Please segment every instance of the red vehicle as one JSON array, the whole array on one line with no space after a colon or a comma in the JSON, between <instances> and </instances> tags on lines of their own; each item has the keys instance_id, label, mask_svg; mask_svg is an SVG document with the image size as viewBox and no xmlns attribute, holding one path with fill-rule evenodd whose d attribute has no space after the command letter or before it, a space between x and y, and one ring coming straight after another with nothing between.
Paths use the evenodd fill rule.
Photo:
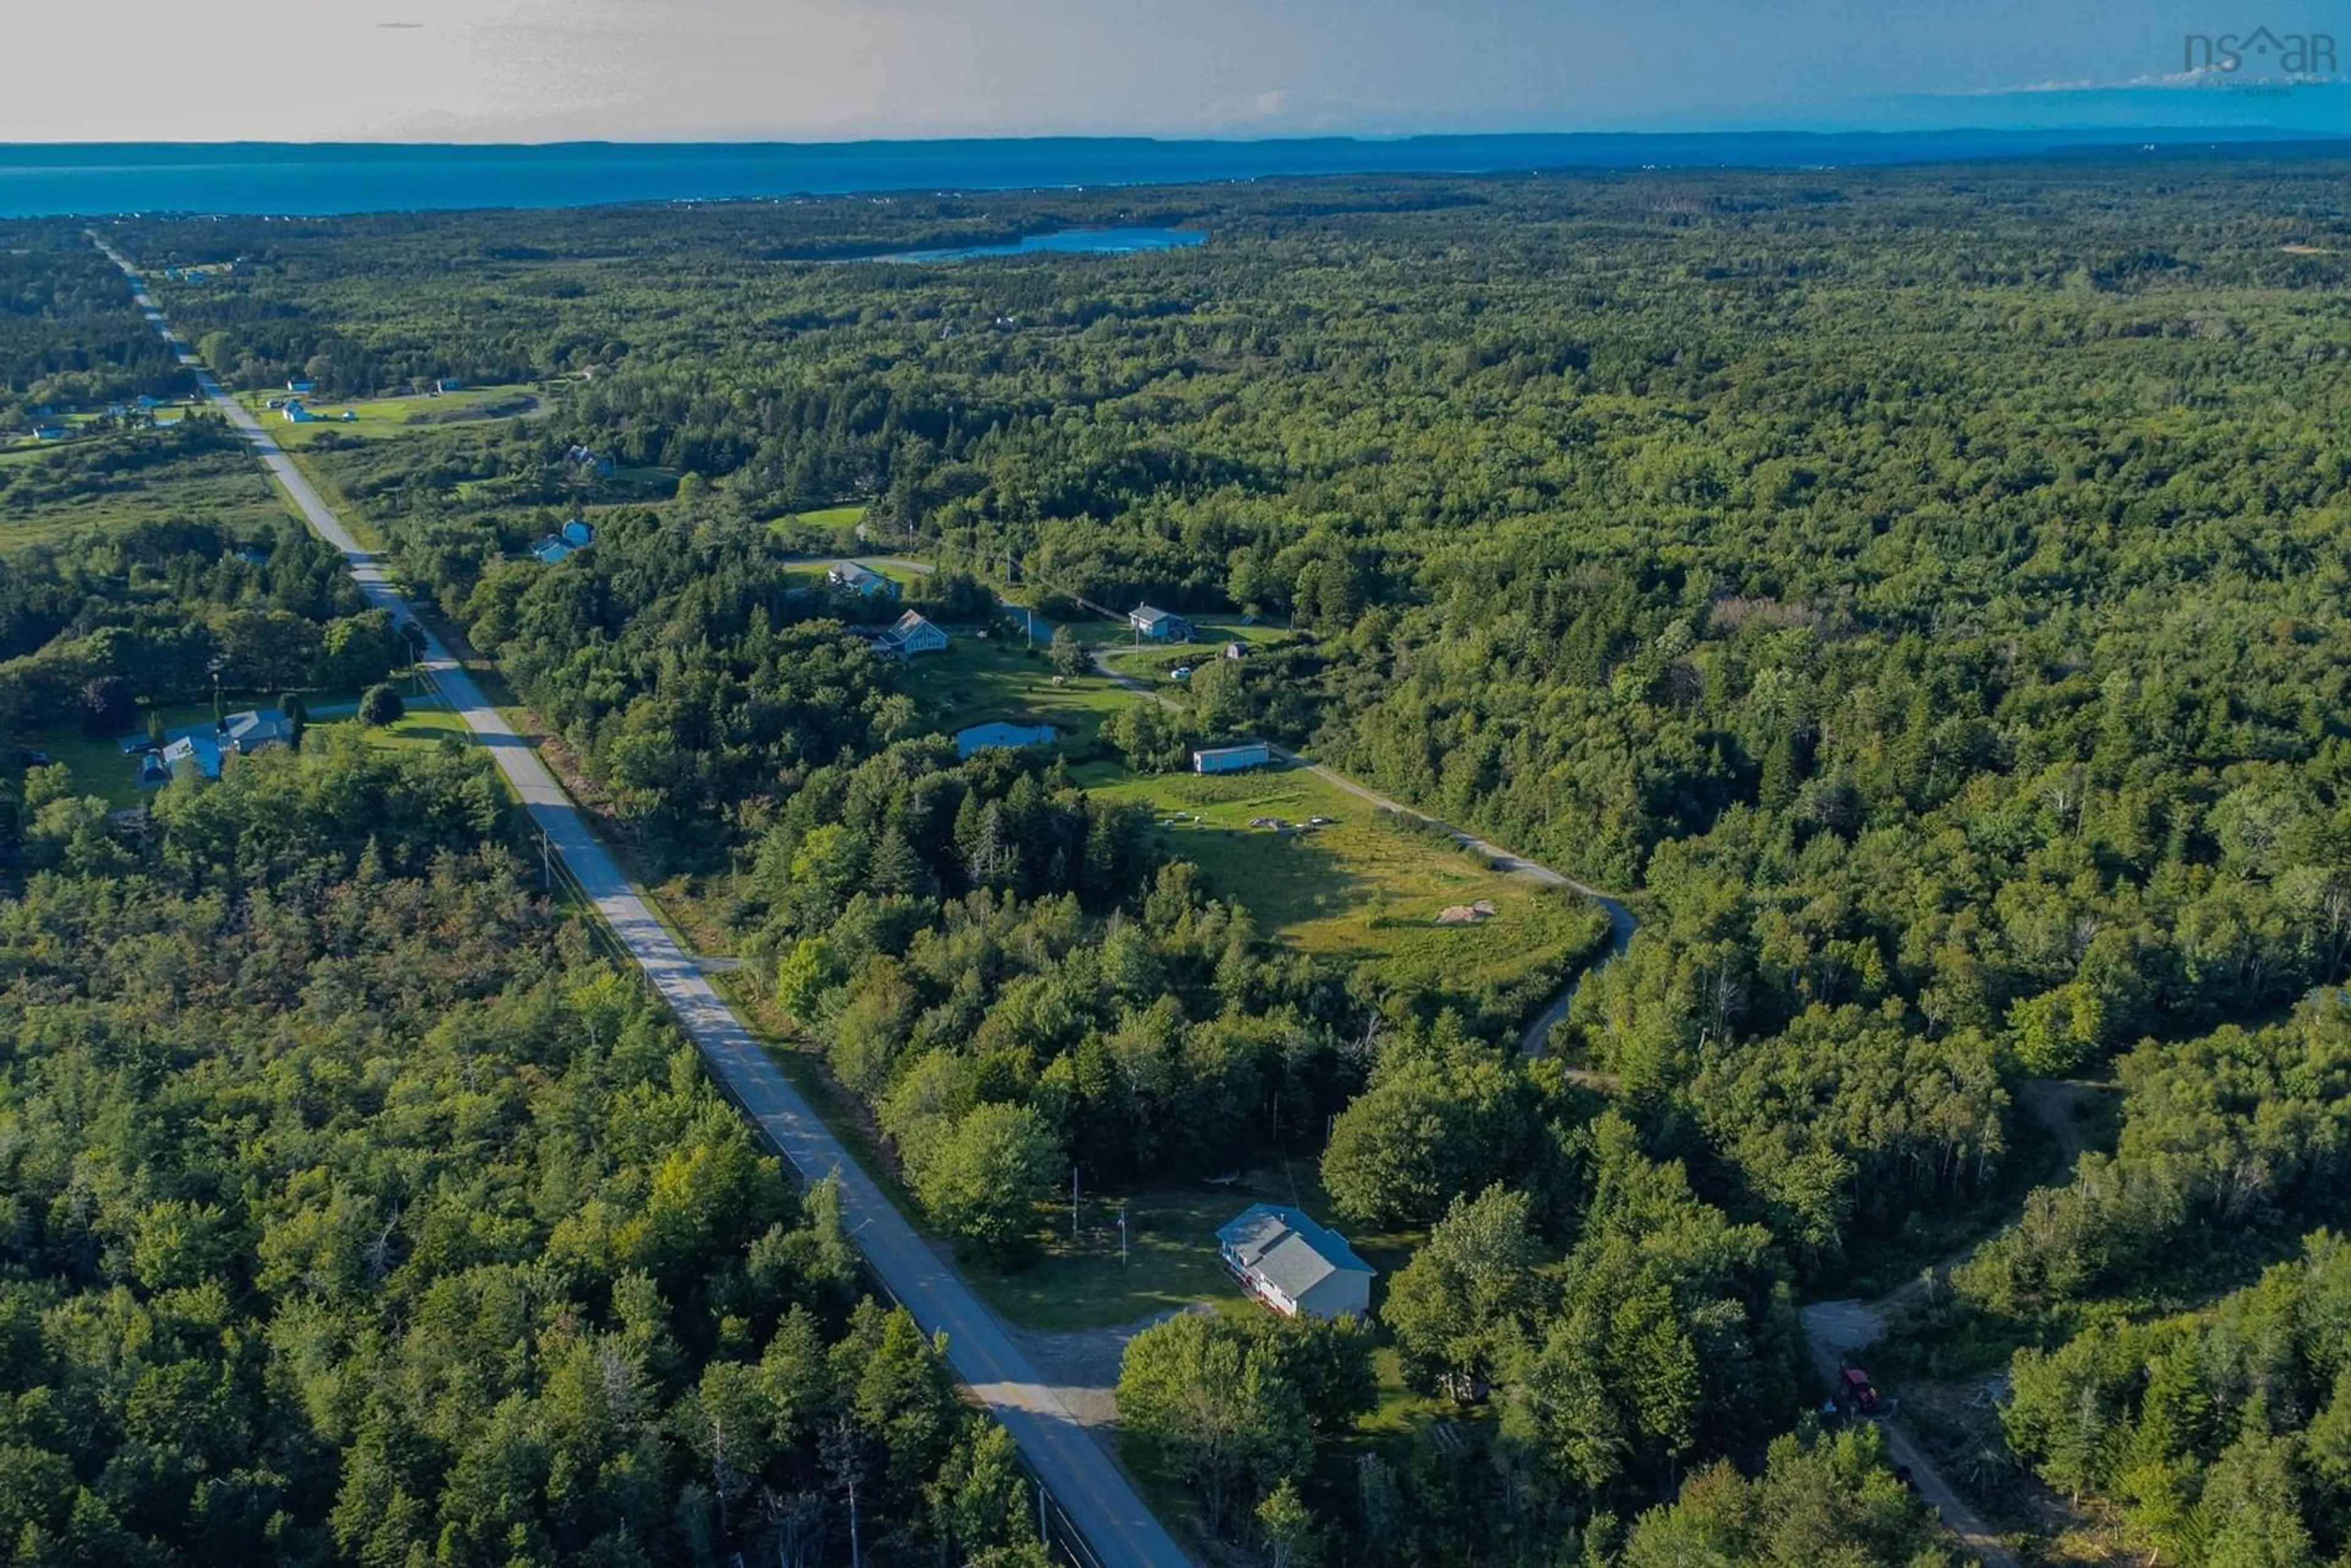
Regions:
<instances>
[{"instance_id":1,"label":"red vehicle","mask_svg":"<svg viewBox=\"0 0 2351 1568\"><path fill-rule=\"evenodd\" d=\"M1849 1410L1860 1416L1874 1416L1879 1410L1879 1396L1865 1372L1856 1367L1848 1367L1842 1372L1840 1392Z\"/></svg>"}]
</instances>

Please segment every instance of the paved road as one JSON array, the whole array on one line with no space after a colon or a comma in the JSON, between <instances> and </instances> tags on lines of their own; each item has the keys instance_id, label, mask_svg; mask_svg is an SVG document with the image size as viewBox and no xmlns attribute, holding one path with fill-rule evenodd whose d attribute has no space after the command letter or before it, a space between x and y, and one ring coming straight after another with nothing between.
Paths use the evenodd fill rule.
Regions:
<instances>
[{"instance_id":1,"label":"paved road","mask_svg":"<svg viewBox=\"0 0 2351 1568\"><path fill-rule=\"evenodd\" d=\"M946 1331L954 1373L1007 1428L1074 1525L1109 1565L1177 1568L1188 1561L1130 1483L1029 1364L1001 1322L891 1205L709 985L697 960L679 950L546 767L437 639L428 639L426 666L440 692L486 747L559 858L672 1009L722 1082L804 1178L837 1171L842 1183L846 1221L876 1275L926 1331ZM182 346L179 361L193 371L204 393L249 440L314 530L341 552L367 600L407 621L415 619L373 554L361 549L265 428ZM92 239L129 277L146 319L174 346L179 344L129 262L93 235Z\"/></svg>"}]
</instances>

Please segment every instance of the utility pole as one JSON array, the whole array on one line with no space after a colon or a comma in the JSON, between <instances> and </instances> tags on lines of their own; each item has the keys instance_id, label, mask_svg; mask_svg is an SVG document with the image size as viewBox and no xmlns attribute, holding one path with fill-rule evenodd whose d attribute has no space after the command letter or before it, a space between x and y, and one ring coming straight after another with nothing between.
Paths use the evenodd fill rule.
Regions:
<instances>
[{"instance_id":1,"label":"utility pole","mask_svg":"<svg viewBox=\"0 0 2351 1568\"><path fill-rule=\"evenodd\" d=\"M1072 1237L1073 1245L1078 1239L1080 1222L1080 1182L1079 1166L1073 1162L1071 1191Z\"/></svg>"},{"instance_id":2,"label":"utility pole","mask_svg":"<svg viewBox=\"0 0 2351 1568\"><path fill-rule=\"evenodd\" d=\"M852 1551L852 1568L862 1568L862 1554L860 1542L858 1501L853 1472L848 1477L847 1484L850 1516L850 1532Z\"/></svg>"},{"instance_id":3,"label":"utility pole","mask_svg":"<svg viewBox=\"0 0 2351 1568\"><path fill-rule=\"evenodd\" d=\"M1126 1266L1128 1260L1128 1236L1127 1211L1125 1203L1122 1202L1119 1212L1118 1222L1120 1254L1122 1268Z\"/></svg>"},{"instance_id":4,"label":"utility pole","mask_svg":"<svg viewBox=\"0 0 2351 1568\"><path fill-rule=\"evenodd\" d=\"M551 845L545 829L541 827L539 831L542 848L542 881L543 890L551 889Z\"/></svg>"},{"instance_id":5,"label":"utility pole","mask_svg":"<svg viewBox=\"0 0 2351 1568\"><path fill-rule=\"evenodd\" d=\"M1042 1480L1036 1482L1038 1503L1038 1511L1040 1544L1050 1545L1050 1540L1048 1522L1046 1492Z\"/></svg>"}]
</instances>

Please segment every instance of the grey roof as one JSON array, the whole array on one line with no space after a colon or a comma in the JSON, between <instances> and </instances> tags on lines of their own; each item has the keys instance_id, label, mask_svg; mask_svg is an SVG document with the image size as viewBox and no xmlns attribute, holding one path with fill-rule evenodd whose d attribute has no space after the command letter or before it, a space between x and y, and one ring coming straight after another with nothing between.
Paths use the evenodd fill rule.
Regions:
<instances>
[{"instance_id":1,"label":"grey roof","mask_svg":"<svg viewBox=\"0 0 2351 1568\"><path fill-rule=\"evenodd\" d=\"M1343 1238L1315 1222L1300 1208L1257 1203L1217 1230L1219 1241L1239 1264L1281 1291L1294 1302L1335 1272L1357 1272L1368 1275L1376 1272L1355 1254Z\"/></svg>"},{"instance_id":2,"label":"grey roof","mask_svg":"<svg viewBox=\"0 0 2351 1568\"><path fill-rule=\"evenodd\" d=\"M1146 625L1153 625L1164 621L1183 619L1172 612L1164 611L1146 605L1139 605L1130 612L1130 620Z\"/></svg>"},{"instance_id":3,"label":"grey roof","mask_svg":"<svg viewBox=\"0 0 2351 1568\"><path fill-rule=\"evenodd\" d=\"M221 737L242 750L263 745L290 740L292 732L291 722L278 710L252 710L229 715L222 721Z\"/></svg>"},{"instance_id":4,"label":"grey roof","mask_svg":"<svg viewBox=\"0 0 2351 1568\"><path fill-rule=\"evenodd\" d=\"M886 580L881 574L855 562L842 561L831 568L830 574L836 582L850 586L860 586Z\"/></svg>"}]
</instances>

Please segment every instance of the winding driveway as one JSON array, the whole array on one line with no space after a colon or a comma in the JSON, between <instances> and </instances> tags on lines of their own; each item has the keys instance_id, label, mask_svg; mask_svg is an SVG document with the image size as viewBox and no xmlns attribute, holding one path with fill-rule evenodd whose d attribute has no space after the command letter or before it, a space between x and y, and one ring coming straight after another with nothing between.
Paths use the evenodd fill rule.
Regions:
<instances>
[{"instance_id":1,"label":"winding driveway","mask_svg":"<svg viewBox=\"0 0 2351 1568\"><path fill-rule=\"evenodd\" d=\"M1564 886L1593 901L1606 914L1612 928L1607 954L1569 983L1521 1033L1520 1048L1528 1055L1542 1055L1553 1027L1566 1017L1583 977L1624 954L1637 929L1637 920L1625 903L1561 872L1448 824L1440 822L1328 767L1312 761L1270 741L1267 749L1276 758L1311 774L1376 808L1441 828L1456 845L1488 861L1499 872L1550 886ZM1149 682L1117 669L1103 652L1092 655L1096 671L1114 683L1180 712L1180 705ZM1031 635L1051 638L1052 623L1025 609Z\"/></svg>"},{"instance_id":2,"label":"winding driveway","mask_svg":"<svg viewBox=\"0 0 2351 1568\"><path fill-rule=\"evenodd\" d=\"M1030 1467L1101 1563L1180 1568L1189 1561L1125 1476L1035 1369L1004 1324L894 1208L712 988L698 962L677 946L541 760L440 643L428 635L424 664L436 687L486 748L550 848L672 1009L723 1087L804 1179L836 1174L841 1181L845 1223L878 1280L927 1333L945 1331L952 1370L1017 1441ZM248 440L313 530L340 552L368 601L413 623L415 616L374 555L359 545L267 431L220 385L171 329L131 263L93 233L89 238L128 277L145 318L173 347L208 401Z\"/></svg>"}]
</instances>

